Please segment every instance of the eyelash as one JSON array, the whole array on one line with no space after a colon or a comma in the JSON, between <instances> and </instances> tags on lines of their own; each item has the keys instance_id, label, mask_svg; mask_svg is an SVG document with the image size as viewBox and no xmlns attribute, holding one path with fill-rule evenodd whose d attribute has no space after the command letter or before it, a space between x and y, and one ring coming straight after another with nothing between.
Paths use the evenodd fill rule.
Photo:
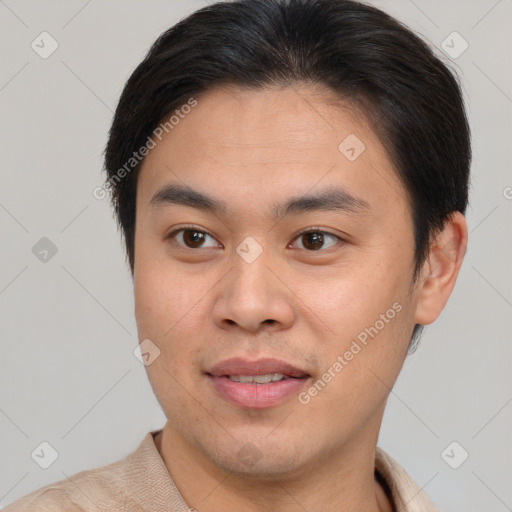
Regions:
<instances>
[{"instance_id":1,"label":"eyelash","mask_svg":"<svg viewBox=\"0 0 512 512\"><path fill-rule=\"evenodd\" d=\"M293 240L294 242L299 239L304 235L311 233L320 233L323 235L327 235L337 240L336 244L325 249L319 249L318 251L303 249L310 253L321 252L326 252L335 246L345 242L345 240L339 236L332 233L323 229L319 226L307 228L301 231L295 236Z\"/></svg>"},{"instance_id":2,"label":"eyelash","mask_svg":"<svg viewBox=\"0 0 512 512\"><path fill-rule=\"evenodd\" d=\"M189 225L191 226L184 226L180 228L173 231L165 236L165 240L173 240L178 233L187 231L191 231L204 234L209 236L213 239L216 240L214 236L210 233L203 229L199 229L195 226ZM196 249L188 247L179 245L181 249L188 250L196 250L205 249L201 247Z\"/></svg>"},{"instance_id":3,"label":"eyelash","mask_svg":"<svg viewBox=\"0 0 512 512\"><path fill-rule=\"evenodd\" d=\"M311 233L320 233L337 239L337 243L343 243L346 241L339 236L332 233L324 230L320 227L311 227L303 230L296 234L292 242L294 242L304 235ZM184 226L166 235L165 239L170 240L174 239L178 233L188 231L193 231L207 235L216 241L216 238L209 232L191 225L192 226ZM180 248L186 250L196 250L205 249L204 247L200 247L195 249L193 248L180 245ZM310 253L319 252L325 252L329 249L319 249L319 251L303 249Z\"/></svg>"}]
</instances>

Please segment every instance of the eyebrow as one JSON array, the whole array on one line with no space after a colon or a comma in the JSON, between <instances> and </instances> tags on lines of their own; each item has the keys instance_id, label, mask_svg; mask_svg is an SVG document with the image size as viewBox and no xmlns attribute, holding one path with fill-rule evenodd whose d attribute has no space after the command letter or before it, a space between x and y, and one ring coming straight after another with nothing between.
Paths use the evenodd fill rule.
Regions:
<instances>
[{"instance_id":1,"label":"eyebrow","mask_svg":"<svg viewBox=\"0 0 512 512\"><path fill-rule=\"evenodd\" d=\"M315 193L291 197L283 203L274 203L271 207L271 215L277 218L293 214L314 211L340 211L357 214L364 214L370 210L370 205L364 200L355 197L343 188L331 188ZM227 204L224 202L187 187L175 184L169 184L158 190L151 198L150 205L156 208L167 205L176 204L192 207L207 212L226 215L228 211Z\"/></svg>"}]
</instances>

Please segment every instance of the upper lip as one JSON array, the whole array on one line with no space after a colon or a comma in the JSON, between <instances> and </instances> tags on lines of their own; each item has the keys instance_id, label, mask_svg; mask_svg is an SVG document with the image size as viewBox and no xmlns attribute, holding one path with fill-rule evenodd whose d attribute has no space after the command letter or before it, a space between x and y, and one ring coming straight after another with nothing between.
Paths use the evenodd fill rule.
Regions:
<instances>
[{"instance_id":1,"label":"upper lip","mask_svg":"<svg viewBox=\"0 0 512 512\"><path fill-rule=\"evenodd\" d=\"M230 358L218 363L207 372L210 375L218 377L223 376L243 375L247 376L273 374L277 373L292 377L299 377L310 376L307 372L290 364L285 361L272 358L264 358L253 361L241 358Z\"/></svg>"}]
</instances>

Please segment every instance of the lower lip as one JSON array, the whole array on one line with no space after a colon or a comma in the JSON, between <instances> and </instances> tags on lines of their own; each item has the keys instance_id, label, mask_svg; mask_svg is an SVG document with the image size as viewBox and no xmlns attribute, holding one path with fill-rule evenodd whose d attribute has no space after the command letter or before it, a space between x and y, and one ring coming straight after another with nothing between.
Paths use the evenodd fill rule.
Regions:
<instances>
[{"instance_id":1,"label":"lower lip","mask_svg":"<svg viewBox=\"0 0 512 512\"><path fill-rule=\"evenodd\" d=\"M235 382L225 376L220 377L208 376L210 380L219 394L233 403L239 406L249 408L265 408L277 405L291 395L296 394L305 384L308 378L290 378L279 381L266 384L256 384Z\"/></svg>"}]
</instances>

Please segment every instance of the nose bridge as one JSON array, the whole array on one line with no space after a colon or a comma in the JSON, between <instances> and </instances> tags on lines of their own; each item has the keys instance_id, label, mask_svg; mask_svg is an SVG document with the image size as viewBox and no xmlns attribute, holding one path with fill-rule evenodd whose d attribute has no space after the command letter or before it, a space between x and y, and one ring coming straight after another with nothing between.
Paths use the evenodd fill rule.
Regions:
<instances>
[{"instance_id":1,"label":"nose bridge","mask_svg":"<svg viewBox=\"0 0 512 512\"><path fill-rule=\"evenodd\" d=\"M248 235L236 248L232 255L233 271L230 273L236 293L243 292L243 288L252 289L255 291L254 286L263 285L265 280L269 278L269 271L267 267L271 262L271 250L268 240L265 248L254 238ZM262 286L260 292L266 293L264 287Z\"/></svg>"},{"instance_id":2,"label":"nose bridge","mask_svg":"<svg viewBox=\"0 0 512 512\"><path fill-rule=\"evenodd\" d=\"M233 257L233 268L222 282L222 287L214 308L214 315L217 325L236 324L248 330L257 330L263 323L272 324L289 325L293 320L293 308L290 303L286 288L276 277L270 269L270 251L257 250L250 240L246 244L241 243Z\"/></svg>"},{"instance_id":3,"label":"nose bridge","mask_svg":"<svg viewBox=\"0 0 512 512\"><path fill-rule=\"evenodd\" d=\"M247 308L262 308L269 300L273 295L274 299L279 292L275 289L275 283L270 282L273 276L267 267L268 263L268 255L263 253L253 259L245 259L243 255L237 254L233 256L233 268L230 274L229 285L225 291L227 300L241 301L240 306Z\"/></svg>"}]
</instances>

